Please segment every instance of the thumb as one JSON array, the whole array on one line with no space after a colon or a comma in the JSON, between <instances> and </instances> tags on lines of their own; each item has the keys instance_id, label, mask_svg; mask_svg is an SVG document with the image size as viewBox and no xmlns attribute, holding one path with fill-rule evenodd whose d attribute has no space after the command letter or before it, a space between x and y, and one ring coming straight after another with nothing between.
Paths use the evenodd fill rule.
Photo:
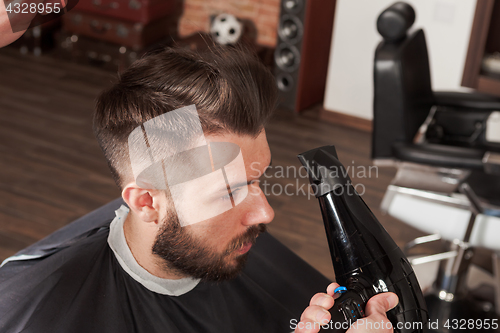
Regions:
<instances>
[{"instance_id":1,"label":"thumb","mask_svg":"<svg viewBox=\"0 0 500 333\"><path fill-rule=\"evenodd\" d=\"M387 292L379 294L372 297L368 302L365 309L366 315L369 316L377 313L385 315L386 312L394 308L399 302L398 296L391 292Z\"/></svg>"}]
</instances>

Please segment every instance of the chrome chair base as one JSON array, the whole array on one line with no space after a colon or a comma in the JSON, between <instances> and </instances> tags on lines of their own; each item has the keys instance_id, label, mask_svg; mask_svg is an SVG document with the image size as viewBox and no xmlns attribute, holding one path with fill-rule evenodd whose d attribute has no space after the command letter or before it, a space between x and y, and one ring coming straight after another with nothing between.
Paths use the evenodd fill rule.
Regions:
<instances>
[{"instance_id":1,"label":"chrome chair base","mask_svg":"<svg viewBox=\"0 0 500 333\"><path fill-rule=\"evenodd\" d=\"M391 215L416 228L433 234L415 239L407 244L404 250L414 268L419 265L432 262L439 262L439 268L434 277L430 276L432 287L424 291L431 320L429 328L431 332L461 332L465 330L469 332L482 331L500 332L494 328L500 325L500 245L498 237L500 233L500 207L491 204L477 197L465 182L470 173L466 170L441 168L402 162L397 163L398 173L387 190L381 205L382 211ZM493 271L487 283L480 287L489 291L480 296L466 284L475 247L484 247L493 250L492 262ZM412 257L409 256L410 250L418 246L439 240L447 246L442 253ZM484 327L487 322L491 323L489 329Z\"/></svg>"},{"instance_id":2,"label":"chrome chair base","mask_svg":"<svg viewBox=\"0 0 500 333\"><path fill-rule=\"evenodd\" d=\"M500 317L497 315L491 302L471 293L464 297L450 301L446 301L434 293L425 296L426 303L429 313L430 320L429 325L429 332L438 333L473 332L500 332Z\"/></svg>"}]
</instances>

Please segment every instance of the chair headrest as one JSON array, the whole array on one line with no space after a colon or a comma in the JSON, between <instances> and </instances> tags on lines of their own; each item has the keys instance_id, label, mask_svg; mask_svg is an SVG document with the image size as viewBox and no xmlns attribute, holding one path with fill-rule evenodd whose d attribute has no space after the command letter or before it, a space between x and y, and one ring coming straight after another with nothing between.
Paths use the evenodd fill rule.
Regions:
<instances>
[{"instance_id":1,"label":"chair headrest","mask_svg":"<svg viewBox=\"0 0 500 333\"><path fill-rule=\"evenodd\" d=\"M379 16L377 20L377 29L381 36L387 41L392 42L397 41L406 36L407 31L413 24L415 20L415 12L411 5L404 2L396 2L384 10Z\"/></svg>"}]
</instances>

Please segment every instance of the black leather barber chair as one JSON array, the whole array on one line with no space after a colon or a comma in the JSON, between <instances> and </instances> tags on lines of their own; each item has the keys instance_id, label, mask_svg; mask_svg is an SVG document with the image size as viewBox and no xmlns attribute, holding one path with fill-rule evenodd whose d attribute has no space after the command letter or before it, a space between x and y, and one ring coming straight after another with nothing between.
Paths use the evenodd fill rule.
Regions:
<instances>
[{"instance_id":1,"label":"black leather barber chair","mask_svg":"<svg viewBox=\"0 0 500 333\"><path fill-rule=\"evenodd\" d=\"M379 15L376 28L383 38L376 50L374 64L374 112L372 142L372 157L376 166L392 165L398 168L397 174L388 188L382 203L382 210L431 235L414 240L407 245L406 250L430 241L445 240L449 247L445 252L423 257L416 257L411 261L414 265L439 261L439 270L433 283L426 296L431 320L445 320L449 318L483 318L500 313L500 196L500 143L495 137L500 131L494 128L500 112L500 98L476 93L440 92L432 90L428 55L424 31L420 29L409 31L415 20L415 12L411 6L401 1L390 6ZM470 261L477 247L492 249L493 269L490 280L495 296L494 302L477 301L472 295L468 280L471 269Z\"/></svg>"}]
</instances>

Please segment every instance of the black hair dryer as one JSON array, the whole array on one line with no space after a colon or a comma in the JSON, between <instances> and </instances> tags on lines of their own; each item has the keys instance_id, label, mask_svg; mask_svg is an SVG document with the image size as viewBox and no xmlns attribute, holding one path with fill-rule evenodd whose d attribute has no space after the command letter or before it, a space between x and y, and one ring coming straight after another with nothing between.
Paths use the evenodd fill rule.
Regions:
<instances>
[{"instance_id":1,"label":"black hair dryer","mask_svg":"<svg viewBox=\"0 0 500 333\"><path fill-rule=\"evenodd\" d=\"M389 291L398 294L399 304L386 314L396 333L428 332L428 314L422 293L414 272L406 257L356 192L344 167L339 161L334 146L323 146L298 155L299 159L307 170L311 184L319 201L328 241L337 283L340 284L342 293L335 301L334 307L330 310L332 318L329 324L323 326L322 331L344 332L359 319L365 316L365 306L368 300L376 294Z\"/></svg>"}]
</instances>

